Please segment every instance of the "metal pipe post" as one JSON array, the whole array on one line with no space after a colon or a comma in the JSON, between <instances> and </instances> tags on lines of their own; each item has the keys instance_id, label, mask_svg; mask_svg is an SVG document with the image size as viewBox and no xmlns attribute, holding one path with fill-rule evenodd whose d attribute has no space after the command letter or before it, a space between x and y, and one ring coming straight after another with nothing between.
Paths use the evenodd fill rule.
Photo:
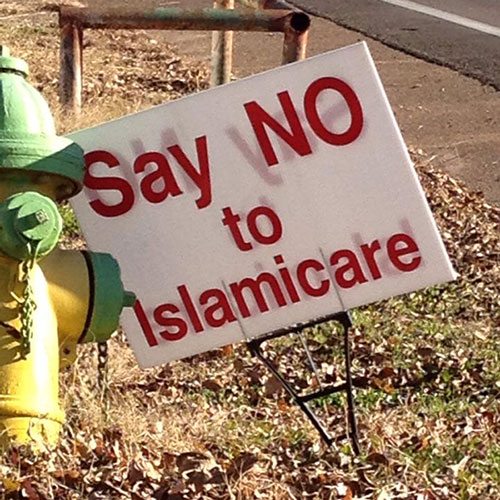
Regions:
<instances>
[{"instance_id":1,"label":"metal pipe post","mask_svg":"<svg viewBox=\"0 0 500 500\"><path fill-rule=\"evenodd\" d=\"M308 35L308 31L310 24L310 17L306 14L297 10L294 6L283 0L238 0L238 3L246 7L265 10L270 9L278 9L293 10L293 16L289 17L284 32L284 41L282 59L282 64L285 64L305 59L307 46Z\"/></svg>"},{"instance_id":2,"label":"metal pipe post","mask_svg":"<svg viewBox=\"0 0 500 500\"><path fill-rule=\"evenodd\" d=\"M94 8L62 6L60 10L60 19L61 25L72 22L76 23L83 29L89 28L96 29L137 29L180 30L262 31L267 32L284 32L289 17L304 16L308 18L306 14L283 10L258 10L254 12L240 12L229 9L200 9L188 10L176 8L158 8L151 10L146 10L136 7L130 7L121 9L109 7Z\"/></svg>"},{"instance_id":3,"label":"metal pipe post","mask_svg":"<svg viewBox=\"0 0 500 500\"><path fill-rule=\"evenodd\" d=\"M212 38L211 73L210 82L210 86L213 87L229 82L231 77L232 67L233 35L233 31L212 31ZM214 8L219 8L234 9L234 0L214 0Z\"/></svg>"},{"instance_id":4,"label":"metal pipe post","mask_svg":"<svg viewBox=\"0 0 500 500\"><path fill-rule=\"evenodd\" d=\"M350 345L349 332L352 327L352 320L349 312L345 312L340 314L340 321L344 330L344 346L346 375L346 390L348 406L348 418L350 430L350 436L353 450L356 456L360 456L360 448L355 408L351 367L351 350Z\"/></svg>"},{"instance_id":5,"label":"metal pipe post","mask_svg":"<svg viewBox=\"0 0 500 500\"><path fill-rule=\"evenodd\" d=\"M310 19L307 14L296 12L294 15L289 17L284 33L284 37L282 59L282 64L287 64L293 62L302 60L306 58L306 54L308 37L308 32L310 24Z\"/></svg>"},{"instance_id":6,"label":"metal pipe post","mask_svg":"<svg viewBox=\"0 0 500 500\"><path fill-rule=\"evenodd\" d=\"M82 101L82 45L83 33L81 27L75 22L61 23L60 63L60 76L59 89L61 105L66 109L70 109L77 115L80 113Z\"/></svg>"},{"instance_id":7,"label":"metal pipe post","mask_svg":"<svg viewBox=\"0 0 500 500\"><path fill-rule=\"evenodd\" d=\"M227 8L185 10L177 8L158 8L146 11L139 7L115 8L103 6L93 8L62 5L59 10L59 20L61 29L60 68L60 99L64 108L73 110L76 114L80 113L82 97L82 44L83 30L87 28L100 29L151 29L233 31L284 32L283 64L306 58L307 33L310 23L309 15L296 10L268 9L274 7L285 5L281 0L258 0L260 8L252 12L234 10L234 0L213 0ZM230 33L219 33L219 42L214 41L211 86L229 82L231 73L232 39Z\"/></svg>"}]
</instances>

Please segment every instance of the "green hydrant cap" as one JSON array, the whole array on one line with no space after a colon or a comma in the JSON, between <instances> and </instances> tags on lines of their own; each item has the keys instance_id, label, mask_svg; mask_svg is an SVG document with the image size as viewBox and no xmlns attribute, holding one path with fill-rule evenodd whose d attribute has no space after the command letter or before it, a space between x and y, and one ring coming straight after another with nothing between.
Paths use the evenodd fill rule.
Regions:
<instances>
[{"instance_id":1,"label":"green hydrant cap","mask_svg":"<svg viewBox=\"0 0 500 500\"><path fill-rule=\"evenodd\" d=\"M43 183L55 186L56 198L62 200L72 196L81 190L85 168L83 150L74 142L66 138L57 136L52 115L46 102L39 92L25 80L28 73L28 66L25 61L11 56L7 47L0 45L0 176L12 172L27 176L32 184Z\"/></svg>"},{"instance_id":2,"label":"green hydrant cap","mask_svg":"<svg viewBox=\"0 0 500 500\"><path fill-rule=\"evenodd\" d=\"M49 198L36 192L23 192L9 197L0 204L0 251L5 254L17 260L24 260L33 256L33 252L36 248L36 256L40 258L48 254L57 244L62 227L62 219L54 202Z\"/></svg>"}]
</instances>

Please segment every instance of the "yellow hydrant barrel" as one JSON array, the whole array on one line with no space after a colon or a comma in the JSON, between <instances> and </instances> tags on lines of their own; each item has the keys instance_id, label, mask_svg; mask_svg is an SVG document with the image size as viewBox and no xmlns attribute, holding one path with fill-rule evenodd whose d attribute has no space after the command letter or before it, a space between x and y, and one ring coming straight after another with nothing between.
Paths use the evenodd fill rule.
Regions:
<instances>
[{"instance_id":1,"label":"yellow hydrant barrel","mask_svg":"<svg viewBox=\"0 0 500 500\"><path fill-rule=\"evenodd\" d=\"M64 415L58 404L59 347L57 333L57 321L50 301L45 278L39 267L35 266L32 272L31 283L37 306L33 314L33 333L29 355L24 357L22 346L16 335L20 328L16 300L10 295L14 284L14 293L19 292L15 287L19 263L3 257L0 260L0 444L3 449L11 442L32 442L35 446L45 444L55 444L63 421Z\"/></svg>"}]
</instances>

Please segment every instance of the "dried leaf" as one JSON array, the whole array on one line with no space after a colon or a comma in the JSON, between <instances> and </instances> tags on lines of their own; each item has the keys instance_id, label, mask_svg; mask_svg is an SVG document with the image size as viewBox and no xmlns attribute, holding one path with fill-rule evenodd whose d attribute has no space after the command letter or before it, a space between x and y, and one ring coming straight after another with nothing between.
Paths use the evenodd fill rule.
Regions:
<instances>
[{"instance_id":1,"label":"dried leaf","mask_svg":"<svg viewBox=\"0 0 500 500\"><path fill-rule=\"evenodd\" d=\"M11 493L19 490L21 486L21 484L19 481L8 478L2 478L2 483L6 493Z\"/></svg>"},{"instance_id":2,"label":"dried leaf","mask_svg":"<svg viewBox=\"0 0 500 500\"><path fill-rule=\"evenodd\" d=\"M23 497L28 499L31 500L41 500L41 497L32 485L32 483L31 479L27 478L28 479L23 480L21 484L21 490Z\"/></svg>"},{"instance_id":3,"label":"dried leaf","mask_svg":"<svg viewBox=\"0 0 500 500\"><path fill-rule=\"evenodd\" d=\"M267 380L264 387L266 396L269 397L279 393L283 390L281 383L274 375L271 375Z\"/></svg>"},{"instance_id":4,"label":"dried leaf","mask_svg":"<svg viewBox=\"0 0 500 500\"><path fill-rule=\"evenodd\" d=\"M219 383L214 380L204 380L202 384L203 388L216 392L220 391L222 388L222 387Z\"/></svg>"},{"instance_id":5,"label":"dried leaf","mask_svg":"<svg viewBox=\"0 0 500 500\"><path fill-rule=\"evenodd\" d=\"M189 452L187 453L182 453L176 457L176 464L181 473L189 470L193 470L199 467L208 457L200 453L194 452Z\"/></svg>"},{"instance_id":6,"label":"dried leaf","mask_svg":"<svg viewBox=\"0 0 500 500\"><path fill-rule=\"evenodd\" d=\"M143 470L140 467L134 460L129 466L128 471L128 475L127 475L129 482L133 485L136 483L145 479L145 475Z\"/></svg>"},{"instance_id":7,"label":"dried leaf","mask_svg":"<svg viewBox=\"0 0 500 500\"><path fill-rule=\"evenodd\" d=\"M227 471L228 476L236 476L238 477L246 472L252 468L258 461L257 457L251 453L246 452L241 454L233 460Z\"/></svg>"},{"instance_id":8,"label":"dried leaf","mask_svg":"<svg viewBox=\"0 0 500 500\"><path fill-rule=\"evenodd\" d=\"M391 367L390 366L386 366L379 372L378 377L382 379L394 377L396 374L395 370Z\"/></svg>"},{"instance_id":9,"label":"dried leaf","mask_svg":"<svg viewBox=\"0 0 500 500\"><path fill-rule=\"evenodd\" d=\"M373 464L382 465L386 466L389 465L389 461L385 455L381 453L375 452L373 452L366 457L366 461L369 463Z\"/></svg>"}]
</instances>

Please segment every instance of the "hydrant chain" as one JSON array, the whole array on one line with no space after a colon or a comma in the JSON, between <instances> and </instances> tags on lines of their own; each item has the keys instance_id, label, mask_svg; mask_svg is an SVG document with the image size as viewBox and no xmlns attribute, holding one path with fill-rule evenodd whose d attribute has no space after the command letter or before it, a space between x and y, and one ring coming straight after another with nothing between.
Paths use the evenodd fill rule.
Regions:
<instances>
[{"instance_id":1,"label":"hydrant chain","mask_svg":"<svg viewBox=\"0 0 500 500\"><path fill-rule=\"evenodd\" d=\"M97 386L100 396L105 421L107 421L109 417L109 393L110 389L109 384L110 384L109 375L109 350L108 342L97 342L97 363L98 373Z\"/></svg>"},{"instance_id":2,"label":"hydrant chain","mask_svg":"<svg viewBox=\"0 0 500 500\"><path fill-rule=\"evenodd\" d=\"M20 331L21 343L23 351L23 357L25 360L31 349L31 342L33 335L34 313L36 309L36 303L32 287L30 282L32 273L35 266L37 257L39 244L37 243L32 245L28 243L29 251L29 258L21 262L20 267L20 271L19 282L24 284L24 289L22 299L20 306L20 316L21 326Z\"/></svg>"}]
</instances>

